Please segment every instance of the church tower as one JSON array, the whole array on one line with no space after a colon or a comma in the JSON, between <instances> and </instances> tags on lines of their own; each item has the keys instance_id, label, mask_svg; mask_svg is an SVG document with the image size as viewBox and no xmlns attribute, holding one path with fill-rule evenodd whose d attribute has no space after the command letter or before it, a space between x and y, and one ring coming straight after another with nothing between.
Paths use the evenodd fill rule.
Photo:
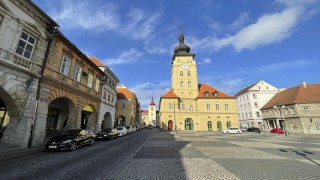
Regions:
<instances>
[{"instance_id":1,"label":"church tower","mask_svg":"<svg viewBox=\"0 0 320 180\"><path fill-rule=\"evenodd\" d=\"M148 120L149 120L148 124L150 124L155 125L156 121L156 108L153 97L152 97L148 110Z\"/></svg>"},{"instance_id":2,"label":"church tower","mask_svg":"<svg viewBox=\"0 0 320 180\"><path fill-rule=\"evenodd\" d=\"M196 62L194 59L195 54L190 53L190 47L185 44L184 41L184 36L182 31L182 27L180 26L179 42L178 46L174 48L174 54L172 60L172 87L175 94L182 98L189 98L193 99L197 97L198 93L198 88L197 67Z\"/></svg>"},{"instance_id":3,"label":"church tower","mask_svg":"<svg viewBox=\"0 0 320 180\"><path fill-rule=\"evenodd\" d=\"M171 63L172 67L171 71L172 79L172 88L166 93L160 97L159 108L160 127L166 130L172 131L176 129L186 131L221 131L227 128L239 126L237 108L235 98L207 84L198 84L197 67L195 59L194 60L195 54L190 53L190 47L184 43L184 36L182 31L182 27L180 27L180 31L178 39L179 43L175 48Z\"/></svg>"}]
</instances>

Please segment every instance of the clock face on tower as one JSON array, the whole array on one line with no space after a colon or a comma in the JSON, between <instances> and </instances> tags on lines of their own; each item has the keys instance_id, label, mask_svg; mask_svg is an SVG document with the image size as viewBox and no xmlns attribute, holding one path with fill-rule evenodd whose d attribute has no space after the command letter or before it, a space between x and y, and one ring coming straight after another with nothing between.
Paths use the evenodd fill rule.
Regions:
<instances>
[{"instance_id":1,"label":"clock face on tower","mask_svg":"<svg viewBox=\"0 0 320 180\"><path fill-rule=\"evenodd\" d=\"M182 67L185 71L186 70L188 69L188 65L187 64L183 64Z\"/></svg>"}]
</instances>

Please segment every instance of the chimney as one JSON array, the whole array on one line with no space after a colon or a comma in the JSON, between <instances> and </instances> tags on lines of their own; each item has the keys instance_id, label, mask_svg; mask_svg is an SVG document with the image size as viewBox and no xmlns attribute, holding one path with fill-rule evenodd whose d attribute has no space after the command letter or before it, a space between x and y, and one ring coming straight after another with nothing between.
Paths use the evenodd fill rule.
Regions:
<instances>
[{"instance_id":1,"label":"chimney","mask_svg":"<svg viewBox=\"0 0 320 180\"><path fill-rule=\"evenodd\" d=\"M306 82L304 81L302 81L301 85L305 88L307 88Z\"/></svg>"}]
</instances>

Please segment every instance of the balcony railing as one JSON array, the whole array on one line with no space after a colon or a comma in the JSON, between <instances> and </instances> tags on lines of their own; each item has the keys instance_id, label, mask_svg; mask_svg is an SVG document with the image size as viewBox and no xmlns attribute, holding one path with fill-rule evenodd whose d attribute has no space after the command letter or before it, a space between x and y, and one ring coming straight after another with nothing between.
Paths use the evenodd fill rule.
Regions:
<instances>
[{"instance_id":1,"label":"balcony railing","mask_svg":"<svg viewBox=\"0 0 320 180\"><path fill-rule=\"evenodd\" d=\"M0 60L19 67L24 69L29 70L31 69L32 63L31 61L21 57L11 52L9 52L0 48Z\"/></svg>"}]
</instances>

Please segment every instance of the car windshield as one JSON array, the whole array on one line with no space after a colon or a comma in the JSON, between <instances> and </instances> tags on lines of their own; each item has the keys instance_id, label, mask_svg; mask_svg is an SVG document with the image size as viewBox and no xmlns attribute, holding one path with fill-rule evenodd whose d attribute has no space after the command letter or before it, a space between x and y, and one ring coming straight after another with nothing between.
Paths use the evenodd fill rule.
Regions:
<instances>
[{"instance_id":1,"label":"car windshield","mask_svg":"<svg viewBox=\"0 0 320 180\"><path fill-rule=\"evenodd\" d=\"M73 135L78 135L81 130L65 130L67 131L63 131L61 134L61 135L65 135L69 136L70 135L75 136Z\"/></svg>"},{"instance_id":2,"label":"car windshield","mask_svg":"<svg viewBox=\"0 0 320 180\"><path fill-rule=\"evenodd\" d=\"M111 132L112 129L108 128L101 130L101 132Z\"/></svg>"},{"instance_id":3,"label":"car windshield","mask_svg":"<svg viewBox=\"0 0 320 180\"><path fill-rule=\"evenodd\" d=\"M128 129L130 129L130 126L124 126Z\"/></svg>"},{"instance_id":4,"label":"car windshield","mask_svg":"<svg viewBox=\"0 0 320 180\"><path fill-rule=\"evenodd\" d=\"M124 128L122 127L117 127L117 130L122 130Z\"/></svg>"}]
</instances>

